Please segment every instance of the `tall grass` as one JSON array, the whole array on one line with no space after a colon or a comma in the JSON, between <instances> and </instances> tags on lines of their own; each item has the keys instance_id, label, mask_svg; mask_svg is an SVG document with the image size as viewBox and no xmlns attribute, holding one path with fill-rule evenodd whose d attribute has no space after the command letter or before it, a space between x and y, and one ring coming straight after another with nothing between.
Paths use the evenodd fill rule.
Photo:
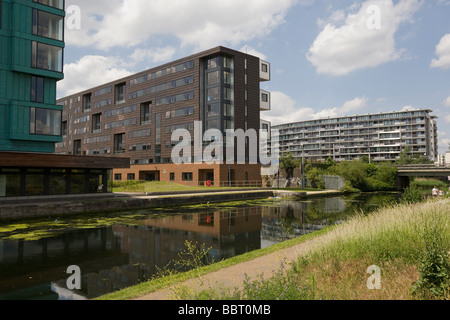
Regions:
<instances>
[{"instance_id":1,"label":"tall grass","mask_svg":"<svg viewBox=\"0 0 450 320\"><path fill-rule=\"evenodd\" d=\"M269 280L247 279L241 290L237 292L219 295L215 292L209 292L208 298L236 298L295 299L341 299L345 300L356 299L406 300L417 299L449 299L449 282L450 220L450 199L439 199L417 204L401 204L381 209L368 216L362 213L320 237L320 243L298 258L284 274L277 273ZM377 265L382 271L381 290L371 290L367 285L367 281L370 276L367 272L368 267ZM431 290L431 294L425 294ZM432 251L433 255L427 254Z\"/></svg>"},{"instance_id":2,"label":"tall grass","mask_svg":"<svg viewBox=\"0 0 450 320\"><path fill-rule=\"evenodd\" d=\"M421 278L429 278L423 265L424 261L434 266L427 268L435 270L435 262L431 261L423 254L430 251L430 243L439 243L438 256L447 260L443 265L448 266L448 254L450 247L450 199L440 199L417 204L404 204L382 209L368 216L361 214L324 236L322 244L319 248L309 252L305 257L301 258L295 267L297 274L312 273L318 286L320 294L328 298L348 299L353 298L410 299L421 298L411 294L412 285ZM378 265L383 272L383 290L375 291L367 290L364 280L367 279L366 268L372 265ZM437 267L444 275L440 278L448 280L448 267ZM448 298L448 291L442 290L440 296L434 295L434 298ZM335 282L332 289L326 283ZM446 281L442 286L449 285ZM308 280L303 277L303 281Z\"/></svg>"},{"instance_id":3,"label":"tall grass","mask_svg":"<svg viewBox=\"0 0 450 320\"><path fill-rule=\"evenodd\" d=\"M323 245L320 250L315 251L311 256L336 257L346 259L366 257L380 263L389 260L400 259L406 262L417 262L417 258L425 247L423 226L440 224L445 244L449 249L450 219L450 201L446 199L417 204L403 204L381 209L371 215L367 216L362 213L356 216L347 223L342 225L325 236Z\"/></svg>"}]
</instances>

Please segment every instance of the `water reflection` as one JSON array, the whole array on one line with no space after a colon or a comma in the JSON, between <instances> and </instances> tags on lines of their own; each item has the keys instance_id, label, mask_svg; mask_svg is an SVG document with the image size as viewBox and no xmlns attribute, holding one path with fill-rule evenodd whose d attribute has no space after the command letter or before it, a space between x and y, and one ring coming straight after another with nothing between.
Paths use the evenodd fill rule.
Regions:
<instances>
[{"instance_id":1,"label":"water reflection","mask_svg":"<svg viewBox=\"0 0 450 320\"><path fill-rule=\"evenodd\" d=\"M269 246L275 243L319 230L326 226L342 222L357 210L369 211L386 201L388 195L374 195L354 197L339 197L300 202L294 201L277 201L260 205L192 212L161 217L150 216L136 221L132 224L118 223L111 226L91 229L71 230L55 236L33 241L19 240L0 240L0 300L11 299L64 299L73 300L93 298L133 285L150 278L158 272L157 268L171 264L185 248L185 241L202 244L210 248L208 261L217 261ZM66 281L69 276L66 271L70 265L80 266L82 273L82 290L71 291L66 288Z\"/></svg>"}]
</instances>

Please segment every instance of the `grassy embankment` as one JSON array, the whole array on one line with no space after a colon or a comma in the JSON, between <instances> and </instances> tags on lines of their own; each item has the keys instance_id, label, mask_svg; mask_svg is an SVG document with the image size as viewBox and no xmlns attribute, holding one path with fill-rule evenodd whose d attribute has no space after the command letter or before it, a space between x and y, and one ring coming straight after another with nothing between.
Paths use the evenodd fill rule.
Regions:
<instances>
[{"instance_id":1,"label":"grassy embankment","mask_svg":"<svg viewBox=\"0 0 450 320\"><path fill-rule=\"evenodd\" d=\"M446 198L418 204L404 204L382 209L368 216L362 214L335 228L321 238L322 245L300 258L288 268L282 266L269 280L255 279L248 279L241 290L219 293L212 290L206 290L193 298L236 299L259 299L266 300L289 299L327 299L350 300L354 299L373 300L450 299L450 264L449 260L450 240L450 200ZM368 268L372 266L377 266L381 272L381 289L368 289L368 280L374 274L368 274Z\"/></svg>"},{"instance_id":2,"label":"grassy embankment","mask_svg":"<svg viewBox=\"0 0 450 320\"><path fill-rule=\"evenodd\" d=\"M105 297L105 299L128 299L149 293L193 278L291 246L313 239L320 241L320 246L304 255L289 266L280 261L280 270L273 273L272 278L266 279L247 279L240 290L234 289L217 291L210 288L204 288L199 292L194 293L190 288L183 288L180 284L175 294L181 299L246 299L250 300L305 299L337 299L350 300L355 299L374 300L450 299L449 287L450 213L450 199L446 198L417 204L402 204L384 208L368 216L361 214L341 225L270 247L183 274L177 274L145 283ZM370 290L368 286L368 280L372 275L367 271L370 266L377 266L381 272L381 288Z\"/></svg>"},{"instance_id":3,"label":"grassy embankment","mask_svg":"<svg viewBox=\"0 0 450 320\"><path fill-rule=\"evenodd\" d=\"M224 190L243 189L241 188L216 187L198 186L191 186L179 184L171 182L163 182L155 181L151 182L143 181L128 181L118 182L114 181L112 187L113 185L113 192L119 192L154 193L170 192L193 191L203 191Z\"/></svg>"}]
</instances>

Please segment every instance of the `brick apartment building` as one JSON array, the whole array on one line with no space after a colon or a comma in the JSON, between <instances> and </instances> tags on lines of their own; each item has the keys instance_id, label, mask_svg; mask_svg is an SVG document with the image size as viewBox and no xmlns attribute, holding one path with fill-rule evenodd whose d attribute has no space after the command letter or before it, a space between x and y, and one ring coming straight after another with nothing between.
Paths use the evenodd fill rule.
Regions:
<instances>
[{"instance_id":1,"label":"brick apartment building","mask_svg":"<svg viewBox=\"0 0 450 320\"><path fill-rule=\"evenodd\" d=\"M129 158L131 162L131 168L114 170L114 181L128 180L169 181L187 184L202 185L209 181L215 185L234 185L238 181L242 183L261 182L261 164L247 161L243 164L207 164L194 158L194 152L186 158L193 160L180 165L173 164L172 151L177 144L172 138L172 133L178 129L186 129L193 135L196 122L202 125L201 135L208 129L218 129L224 134L228 129L256 130L258 133L261 126L260 111L270 110L270 93L260 89L260 81L270 81L270 64L254 56L223 47L217 47L164 65L60 99L56 102L63 107L63 142L56 143L56 153L63 154L93 156L109 156ZM249 160L250 149L247 140L245 160ZM208 144L204 141L203 148Z\"/></svg>"}]
</instances>

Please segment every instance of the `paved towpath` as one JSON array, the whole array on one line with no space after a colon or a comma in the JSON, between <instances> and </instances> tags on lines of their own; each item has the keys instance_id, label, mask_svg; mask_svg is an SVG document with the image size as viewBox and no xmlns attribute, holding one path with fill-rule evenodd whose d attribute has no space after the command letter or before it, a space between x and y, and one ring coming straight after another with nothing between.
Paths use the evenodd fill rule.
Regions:
<instances>
[{"instance_id":1,"label":"paved towpath","mask_svg":"<svg viewBox=\"0 0 450 320\"><path fill-rule=\"evenodd\" d=\"M146 295L140 297L134 300L176 300L176 290L182 286L196 292L198 292L203 289L215 288L216 289L228 289L241 288L246 276L253 280L262 274L264 278L268 278L273 275L273 272L279 270L281 263L288 264L296 260L299 256L303 255L311 249L318 246L322 243L323 235L316 238L288 248L282 249L276 252L245 262L213 272L196 279L191 279L184 282L156 292Z\"/></svg>"}]
</instances>

